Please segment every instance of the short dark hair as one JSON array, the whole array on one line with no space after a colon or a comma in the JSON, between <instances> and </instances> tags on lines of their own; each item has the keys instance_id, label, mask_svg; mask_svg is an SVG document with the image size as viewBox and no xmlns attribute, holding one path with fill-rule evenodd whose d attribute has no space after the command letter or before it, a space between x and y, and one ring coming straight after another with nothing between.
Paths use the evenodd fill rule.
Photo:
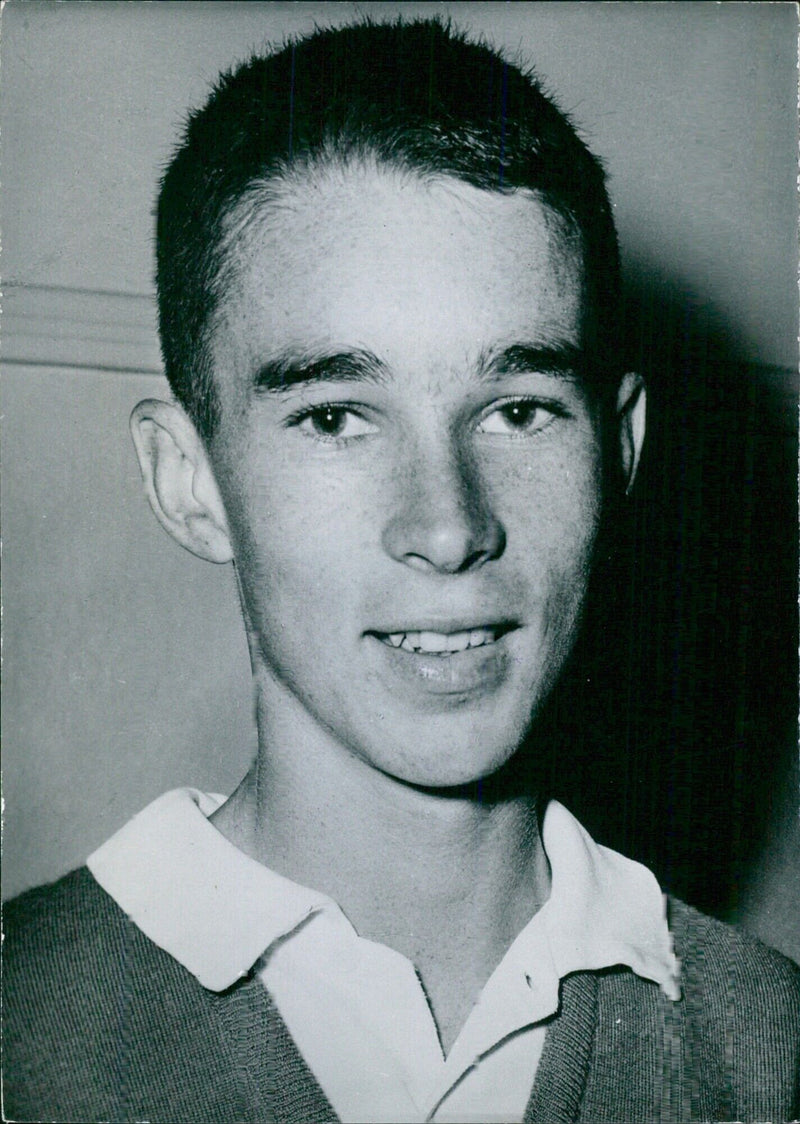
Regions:
<instances>
[{"instance_id":1,"label":"short dark hair","mask_svg":"<svg viewBox=\"0 0 800 1124\"><path fill-rule=\"evenodd\" d=\"M170 387L207 442L213 438L220 416L213 376L210 342L227 257L226 220L255 183L279 179L302 167L369 157L386 166L431 175L449 175L495 193L529 188L573 226L582 243L590 324L589 346L594 374L611 386L617 373L620 278L618 246L602 166L578 136L569 119L542 90L538 80L483 43L471 41L440 19L375 23L369 20L336 29L320 29L223 74L204 107L190 115L182 140L162 180L157 211L157 281L162 352Z\"/></svg>"}]
</instances>

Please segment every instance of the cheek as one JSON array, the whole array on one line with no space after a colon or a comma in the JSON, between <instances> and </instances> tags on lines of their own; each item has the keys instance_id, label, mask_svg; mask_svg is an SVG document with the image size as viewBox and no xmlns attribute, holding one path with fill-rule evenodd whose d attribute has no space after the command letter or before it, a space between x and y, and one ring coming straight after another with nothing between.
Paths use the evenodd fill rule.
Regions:
<instances>
[{"instance_id":1,"label":"cheek","mask_svg":"<svg viewBox=\"0 0 800 1124\"><path fill-rule=\"evenodd\" d=\"M588 566L599 528L602 506L602 466L599 443L593 440L565 444L542 455L532 456L525 461L498 466L492 490L512 549L514 542L523 559L529 559L531 568L544 572L554 581L560 573L566 581L582 573Z\"/></svg>"},{"instance_id":2,"label":"cheek","mask_svg":"<svg viewBox=\"0 0 800 1124\"><path fill-rule=\"evenodd\" d=\"M276 598L293 598L298 607L321 596L331 596L353 578L360 550L375 523L374 496L369 494L369 483L349 480L326 464L293 463L286 456L266 454L258 457L240 455L236 470L226 472L222 492L235 545L237 565L251 612L259 617L272 608L286 613L286 601L278 608Z\"/></svg>"}]
</instances>

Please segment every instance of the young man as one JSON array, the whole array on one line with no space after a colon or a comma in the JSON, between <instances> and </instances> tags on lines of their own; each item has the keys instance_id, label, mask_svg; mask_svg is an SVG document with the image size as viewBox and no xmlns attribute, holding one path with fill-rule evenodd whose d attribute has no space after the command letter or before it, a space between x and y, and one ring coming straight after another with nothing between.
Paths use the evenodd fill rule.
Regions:
<instances>
[{"instance_id":1,"label":"young man","mask_svg":"<svg viewBox=\"0 0 800 1124\"><path fill-rule=\"evenodd\" d=\"M547 800L543 708L573 649L599 538L617 495L632 485L644 434L644 387L618 361L619 265L601 167L534 82L485 47L468 43L436 22L322 31L228 74L193 119L163 181L158 214L158 278L163 354L176 402L143 401L131 421L149 500L165 530L195 555L236 567L254 674L259 751L251 770L228 801L186 789L158 799L61 883L23 896L7 910L5 1110L12 1119L239 1121L789 1119L797 1109L798 975L783 958L670 900L646 869L594 843L565 807Z\"/></svg>"}]
</instances>

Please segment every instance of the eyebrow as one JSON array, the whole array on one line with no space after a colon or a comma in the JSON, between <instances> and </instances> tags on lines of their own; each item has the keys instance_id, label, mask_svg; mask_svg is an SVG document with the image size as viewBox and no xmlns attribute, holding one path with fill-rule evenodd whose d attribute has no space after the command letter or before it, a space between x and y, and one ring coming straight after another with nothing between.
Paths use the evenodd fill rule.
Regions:
<instances>
[{"instance_id":1,"label":"eyebrow","mask_svg":"<svg viewBox=\"0 0 800 1124\"><path fill-rule=\"evenodd\" d=\"M363 348L316 357L299 355L289 350L274 357L259 367L252 378L255 389L268 393L278 393L300 386L330 382L352 382L378 384L386 382L390 376L389 368L372 352ZM543 346L526 343L519 343L500 349L490 349L479 354L476 377L488 383L510 375L535 373L577 382L586 369L586 356L580 347L566 343Z\"/></svg>"},{"instance_id":2,"label":"eyebrow","mask_svg":"<svg viewBox=\"0 0 800 1124\"><path fill-rule=\"evenodd\" d=\"M290 351L278 355L261 366L254 375L254 385L257 390L276 393L302 385L340 381L346 382L377 383L385 381L388 376L387 368L374 354L366 350L357 349L314 358L310 356L306 357Z\"/></svg>"},{"instance_id":3,"label":"eyebrow","mask_svg":"<svg viewBox=\"0 0 800 1124\"><path fill-rule=\"evenodd\" d=\"M521 342L499 350L492 349L481 353L478 364L478 377L484 381L491 381L511 375L540 374L570 381L577 381L583 377L587 364L585 352L578 346L564 342L545 346Z\"/></svg>"}]
</instances>

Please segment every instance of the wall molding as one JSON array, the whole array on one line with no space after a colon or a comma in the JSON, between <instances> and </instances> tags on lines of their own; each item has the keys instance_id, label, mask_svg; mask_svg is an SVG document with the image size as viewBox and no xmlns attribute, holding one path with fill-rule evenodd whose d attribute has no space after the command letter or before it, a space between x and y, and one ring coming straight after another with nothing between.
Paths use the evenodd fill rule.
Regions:
<instances>
[{"instance_id":1,"label":"wall molding","mask_svg":"<svg viewBox=\"0 0 800 1124\"><path fill-rule=\"evenodd\" d=\"M136 374L164 375L158 338L155 294L129 293L56 286L32 285L12 281L4 283L0 300L0 357L3 363ZM799 372L785 367L755 362L743 362L741 366L757 375L760 384L769 386L780 402L780 411L795 431Z\"/></svg>"},{"instance_id":2,"label":"wall molding","mask_svg":"<svg viewBox=\"0 0 800 1124\"><path fill-rule=\"evenodd\" d=\"M155 295L24 284L9 282L3 285L0 309L0 352L3 362L30 365L79 368L117 372L162 375L163 369L158 340Z\"/></svg>"}]
</instances>

